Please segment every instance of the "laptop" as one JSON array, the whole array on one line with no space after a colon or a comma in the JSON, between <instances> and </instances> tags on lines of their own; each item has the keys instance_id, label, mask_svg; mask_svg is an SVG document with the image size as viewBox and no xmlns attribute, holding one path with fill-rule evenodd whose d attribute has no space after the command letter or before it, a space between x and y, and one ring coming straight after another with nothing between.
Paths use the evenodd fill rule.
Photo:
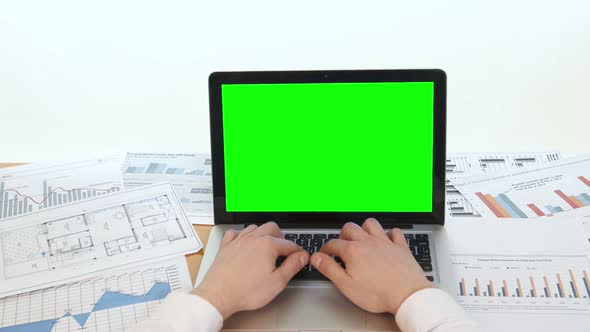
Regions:
<instances>
[{"instance_id":1,"label":"laptop","mask_svg":"<svg viewBox=\"0 0 590 332\"><path fill-rule=\"evenodd\" d=\"M317 251L328 240L338 236L340 228L347 222L361 223L367 218L374 217L387 229L397 227L403 230L416 259L429 280L440 282L436 240L444 225L445 193L446 75L440 70L353 70L339 71L216 72L210 75L209 84L214 214L214 223L196 283L202 280L214 259L224 232L230 229L241 229L247 225L275 221L288 238L311 252ZM371 314L359 309L340 294L330 282L308 265L292 280L287 289L266 307L256 311L239 313L223 323L226 330L327 331L388 331L396 328L390 315Z\"/></svg>"}]
</instances>

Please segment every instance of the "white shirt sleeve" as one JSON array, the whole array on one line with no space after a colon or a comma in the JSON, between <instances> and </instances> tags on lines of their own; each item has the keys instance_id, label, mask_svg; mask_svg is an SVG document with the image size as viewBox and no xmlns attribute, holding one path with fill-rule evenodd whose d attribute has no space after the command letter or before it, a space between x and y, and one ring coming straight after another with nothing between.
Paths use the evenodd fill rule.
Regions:
<instances>
[{"instance_id":1,"label":"white shirt sleeve","mask_svg":"<svg viewBox=\"0 0 590 332\"><path fill-rule=\"evenodd\" d=\"M421 290L413 294L404 301L398 310L395 319L398 326L403 332L467 332L482 331L477 323L469 317L462 307L448 294L442 290L434 288L430 288Z\"/></svg>"},{"instance_id":2,"label":"white shirt sleeve","mask_svg":"<svg viewBox=\"0 0 590 332\"><path fill-rule=\"evenodd\" d=\"M432 288L422 290L413 294L402 303L395 317L398 327L404 332L468 332L481 331L476 322L469 318L466 313L451 296L439 289ZM180 293L172 293L163 301L158 310L153 316L135 326L131 332L157 332L161 331L174 332L194 331L205 332L217 332L221 330L223 323L223 318L217 309L207 301L196 295Z\"/></svg>"},{"instance_id":3,"label":"white shirt sleeve","mask_svg":"<svg viewBox=\"0 0 590 332\"><path fill-rule=\"evenodd\" d=\"M181 293L173 293L165 298L154 315L146 320L139 323L133 327L132 332L182 332L186 331L197 332L218 332L222 328L223 322L223 318L217 308L202 298L196 295Z\"/></svg>"}]
</instances>

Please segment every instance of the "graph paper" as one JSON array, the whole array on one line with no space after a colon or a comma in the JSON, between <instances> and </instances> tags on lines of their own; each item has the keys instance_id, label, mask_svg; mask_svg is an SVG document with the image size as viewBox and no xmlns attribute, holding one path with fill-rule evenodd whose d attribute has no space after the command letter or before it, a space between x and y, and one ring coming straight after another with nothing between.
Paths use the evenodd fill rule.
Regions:
<instances>
[{"instance_id":1,"label":"graph paper","mask_svg":"<svg viewBox=\"0 0 590 332\"><path fill-rule=\"evenodd\" d=\"M162 300L172 291L188 292L191 288L190 277L184 256L175 259L108 273L104 273L84 280L11 296L0 299L0 332L28 331L33 332L109 331L113 332L124 331L152 314Z\"/></svg>"}]
</instances>

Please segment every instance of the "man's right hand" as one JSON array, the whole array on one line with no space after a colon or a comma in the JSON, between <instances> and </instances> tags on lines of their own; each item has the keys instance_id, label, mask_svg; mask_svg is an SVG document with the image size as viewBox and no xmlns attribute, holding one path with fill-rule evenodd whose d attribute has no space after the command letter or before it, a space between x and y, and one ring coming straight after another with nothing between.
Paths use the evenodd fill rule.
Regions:
<instances>
[{"instance_id":1,"label":"man's right hand","mask_svg":"<svg viewBox=\"0 0 590 332\"><path fill-rule=\"evenodd\" d=\"M311 258L312 265L333 282L338 289L350 300L361 308L374 313L388 312L395 314L404 300L414 293L422 289L434 287L427 279L410 251L403 233L398 228L386 233L377 220L370 218L365 221L361 227L353 223L348 223L342 228L339 239L330 240L316 253ZM345 263L347 269L343 269L331 256L339 256Z\"/></svg>"}]
</instances>

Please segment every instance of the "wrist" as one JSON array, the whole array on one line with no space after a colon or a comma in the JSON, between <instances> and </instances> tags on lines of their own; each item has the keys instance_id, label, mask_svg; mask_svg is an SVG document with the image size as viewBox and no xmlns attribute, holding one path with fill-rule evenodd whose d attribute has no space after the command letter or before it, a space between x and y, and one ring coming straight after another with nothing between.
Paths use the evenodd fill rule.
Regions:
<instances>
[{"instance_id":1,"label":"wrist","mask_svg":"<svg viewBox=\"0 0 590 332\"><path fill-rule=\"evenodd\" d=\"M221 292L216 292L209 289L205 287L199 286L191 291L190 293L198 296L202 298L208 302L216 308L223 318L225 320L235 313L235 312L227 302L223 298L220 293Z\"/></svg>"},{"instance_id":2,"label":"wrist","mask_svg":"<svg viewBox=\"0 0 590 332\"><path fill-rule=\"evenodd\" d=\"M407 292L405 296L401 298L401 300L395 304L389 312L390 313L395 316L397 312L404 302L416 293L422 290L431 288L435 288L434 284L428 281L426 281L426 282L420 285L418 285Z\"/></svg>"}]
</instances>

